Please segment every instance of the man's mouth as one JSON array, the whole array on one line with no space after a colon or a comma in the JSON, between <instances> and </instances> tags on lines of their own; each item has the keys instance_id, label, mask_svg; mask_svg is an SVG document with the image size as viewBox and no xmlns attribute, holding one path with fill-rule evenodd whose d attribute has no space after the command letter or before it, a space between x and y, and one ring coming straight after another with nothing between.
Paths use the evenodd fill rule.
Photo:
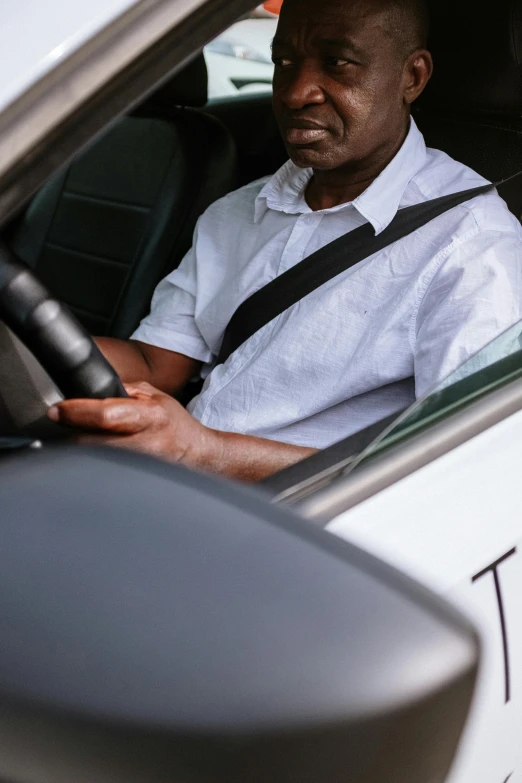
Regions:
<instances>
[{"instance_id":1,"label":"man's mouth","mask_svg":"<svg viewBox=\"0 0 522 783\"><path fill-rule=\"evenodd\" d=\"M291 120L288 124L285 132L286 140L289 144L297 146L311 144L319 141L326 137L328 130L323 126L316 122L304 120Z\"/></svg>"}]
</instances>

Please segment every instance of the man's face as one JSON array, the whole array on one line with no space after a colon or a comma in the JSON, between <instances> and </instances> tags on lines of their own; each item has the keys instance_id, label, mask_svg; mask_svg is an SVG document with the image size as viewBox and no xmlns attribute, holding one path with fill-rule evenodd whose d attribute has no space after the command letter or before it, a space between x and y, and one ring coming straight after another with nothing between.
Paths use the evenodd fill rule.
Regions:
<instances>
[{"instance_id":1,"label":"man's face","mask_svg":"<svg viewBox=\"0 0 522 783\"><path fill-rule=\"evenodd\" d=\"M389 29L388 17L380 0L285 0L273 46L274 74L274 108L278 124L289 155L298 166L324 170L343 168L357 170L365 167L366 162L387 152L404 134L409 113L405 97L405 61Z\"/></svg>"}]
</instances>

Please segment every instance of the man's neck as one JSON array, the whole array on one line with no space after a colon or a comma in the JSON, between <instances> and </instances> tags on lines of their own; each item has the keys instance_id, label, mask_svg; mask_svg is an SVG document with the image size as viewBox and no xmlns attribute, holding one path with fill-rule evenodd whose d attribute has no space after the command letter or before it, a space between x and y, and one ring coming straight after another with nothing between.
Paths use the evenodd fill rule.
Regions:
<instances>
[{"instance_id":1,"label":"man's neck","mask_svg":"<svg viewBox=\"0 0 522 783\"><path fill-rule=\"evenodd\" d=\"M408 128L395 144L391 144L386 150L380 150L369 160L355 164L351 162L344 166L330 170L315 170L306 191L305 198L311 209L315 211L326 209L353 201L365 191L391 162L402 146L408 133Z\"/></svg>"}]
</instances>

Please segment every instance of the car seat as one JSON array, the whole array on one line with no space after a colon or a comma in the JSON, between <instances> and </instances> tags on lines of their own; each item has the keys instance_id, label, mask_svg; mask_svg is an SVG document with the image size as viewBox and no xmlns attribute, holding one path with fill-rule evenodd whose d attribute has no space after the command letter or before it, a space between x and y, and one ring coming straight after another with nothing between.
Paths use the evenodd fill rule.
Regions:
<instances>
[{"instance_id":1,"label":"car seat","mask_svg":"<svg viewBox=\"0 0 522 783\"><path fill-rule=\"evenodd\" d=\"M177 266L190 246L196 221L207 206L236 187L236 152L232 136L219 121L195 109L207 102L207 70L202 54L184 70L158 90L133 114L119 120L41 190L14 226L9 239L12 249L35 270L39 277L57 297L68 304L82 323L94 334L127 338L147 311L154 288L162 277Z\"/></svg>"},{"instance_id":2,"label":"car seat","mask_svg":"<svg viewBox=\"0 0 522 783\"><path fill-rule=\"evenodd\" d=\"M502 180L522 170L522 0L498 0L494 5L477 3L472 0L431 0L431 22L430 45L435 65L433 78L414 108L414 116L424 134L428 146L441 149L492 181ZM522 214L522 176L500 187L499 191L513 213L520 219Z\"/></svg>"}]
</instances>

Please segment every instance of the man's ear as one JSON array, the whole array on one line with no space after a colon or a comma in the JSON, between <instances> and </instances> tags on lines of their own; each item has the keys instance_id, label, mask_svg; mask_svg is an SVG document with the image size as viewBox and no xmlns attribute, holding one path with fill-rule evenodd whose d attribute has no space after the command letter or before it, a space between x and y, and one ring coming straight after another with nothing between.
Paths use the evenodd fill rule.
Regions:
<instances>
[{"instance_id":1,"label":"man's ear","mask_svg":"<svg viewBox=\"0 0 522 783\"><path fill-rule=\"evenodd\" d=\"M406 61L404 70L405 78L404 100L408 104L413 103L422 93L433 73L433 62L432 57L429 51L423 49L415 51Z\"/></svg>"}]
</instances>

